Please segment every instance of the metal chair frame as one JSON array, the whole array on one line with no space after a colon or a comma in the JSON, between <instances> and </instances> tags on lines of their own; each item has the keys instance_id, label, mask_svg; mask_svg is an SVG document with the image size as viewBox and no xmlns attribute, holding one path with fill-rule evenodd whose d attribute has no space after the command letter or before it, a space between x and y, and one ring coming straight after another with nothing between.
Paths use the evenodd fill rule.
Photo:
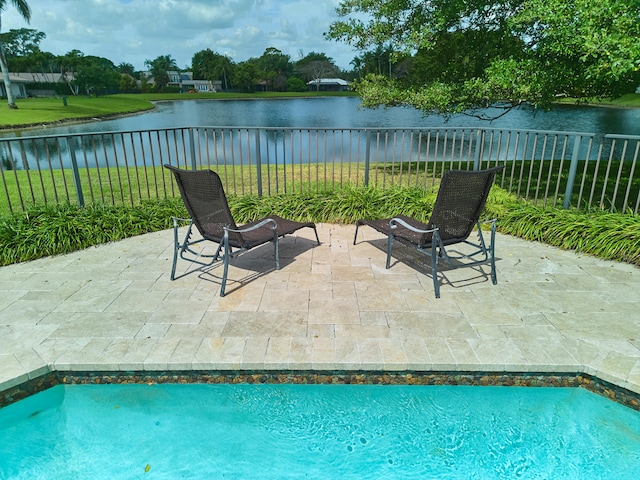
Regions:
<instances>
[{"instance_id":1,"label":"metal chair frame","mask_svg":"<svg viewBox=\"0 0 640 480\"><path fill-rule=\"evenodd\" d=\"M359 225L368 225L387 236L387 249L386 268L390 269L393 244L395 240L415 248L419 252L430 256L435 297L440 299L440 286L438 280L438 264L441 259L447 262L451 267L456 268L450 260L465 260L462 266L469 267L490 263L492 284L497 284L495 260L495 247L496 219L484 221L479 220L496 173L502 170L504 166L498 166L490 169L472 172L452 170L444 175L430 221L426 224L401 215L389 219L377 220L357 220L354 238L354 245L356 244ZM461 215L447 203L445 188L449 188L450 182L454 185L453 178L466 176L470 178L476 176L474 180L483 181L475 185L478 195L474 200L476 204L471 205L474 212L471 219ZM458 236L450 235L444 242L440 230L448 228L445 222L435 226L433 219L442 219L444 211L450 217L462 218L471 228ZM457 244L464 244L477 248L471 253L462 253L454 258L448 254L446 247ZM485 241L482 228L482 224L491 224L490 242L488 248ZM398 236L399 228L418 234L413 237L406 235ZM478 241L474 242L468 239L474 228L477 229Z\"/></svg>"},{"instance_id":2,"label":"metal chair frame","mask_svg":"<svg viewBox=\"0 0 640 480\"><path fill-rule=\"evenodd\" d=\"M274 243L275 269L280 270L279 249L279 238L305 227L313 228L318 246L320 243L316 227L313 222L296 222L284 219L275 215L240 226L236 226L229 209L219 176L211 170L188 171L179 169L170 165L165 165L175 176L184 203L191 218L172 217L174 232L174 248L173 261L170 278L174 281L178 258L206 267L211 266L222 257L223 271L220 293L221 298L225 295L229 264L229 260L254 247L270 242ZM189 196L191 192L184 178L196 178L206 185L211 181L215 192L198 192L206 198L204 202L215 210L216 220L224 220L224 223L206 223L199 218L198 211L202 209L203 199L199 198L200 205L196 208ZM213 255L196 252L190 247L205 241L211 241L219 245ZM178 230L181 222L190 222L183 240L181 242ZM203 237L192 240L194 225ZM247 238L242 235L254 234L253 238ZM220 226L223 234L218 238ZM283 230L279 230L280 225L284 225ZM230 239L230 233L234 238ZM202 189L202 185L197 186ZM204 261L199 259L209 259Z\"/></svg>"}]
</instances>

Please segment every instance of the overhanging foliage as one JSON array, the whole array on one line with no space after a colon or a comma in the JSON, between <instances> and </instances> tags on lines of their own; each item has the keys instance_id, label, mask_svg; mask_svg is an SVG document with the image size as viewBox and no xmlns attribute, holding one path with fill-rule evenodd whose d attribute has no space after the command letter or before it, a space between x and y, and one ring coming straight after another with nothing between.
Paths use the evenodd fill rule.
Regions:
<instances>
[{"instance_id":1,"label":"overhanging foliage","mask_svg":"<svg viewBox=\"0 0 640 480\"><path fill-rule=\"evenodd\" d=\"M436 0L412 2L404 0L343 0L336 11L343 19L332 24L326 37L346 42L363 51L379 49L383 45L394 51L395 69L365 77L356 87L366 106L403 105L415 107L427 113L450 113L471 112L491 106L504 110L525 103L547 109L558 97L570 97L582 100L612 98L633 92L640 83L640 2L636 0L460 0Z\"/></svg>"}]
</instances>

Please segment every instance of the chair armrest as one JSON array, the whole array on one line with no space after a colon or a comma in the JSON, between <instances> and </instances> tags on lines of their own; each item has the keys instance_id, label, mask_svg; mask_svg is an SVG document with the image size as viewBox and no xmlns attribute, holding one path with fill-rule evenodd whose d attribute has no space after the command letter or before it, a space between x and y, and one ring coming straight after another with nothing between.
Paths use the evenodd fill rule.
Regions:
<instances>
[{"instance_id":1,"label":"chair armrest","mask_svg":"<svg viewBox=\"0 0 640 480\"><path fill-rule=\"evenodd\" d=\"M174 226L178 226L179 222L192 222L192 219L190 218L183 218L174 216L170 217L172 218Z\"/></svg>"},{"instance_id":2,"label":"chair armrest","mask_svg":"<svg viewBox=\"0 0 640 480\"><path fill-rule=\"evenodd\" d=\"M277 225L275 220L268 218L248 228L241 228L233 229L227 226L223 227L225 231L231 232L242 233L252 231L262 227L268 224L272 224L268 227L276 231Z\"/></svg>"},{"instance_id":3,"label":"chair armrest","mask_svg":"<svg viewBox=\"0 0 640 480\"><path fill-rule=\"evenodd\" d=\"M494 219L484 220L480 222L482 224L486 224L490 223L495 224L497 222L497 218L492 218Z\"/></svg>"},{"instance_id":4,"label":"chair armrest","mask_svg":"<svg viewBox=\"0 0 640 480\"><path fill-rule=\"evenodd\" d=\"M416 228L416 227L410 225L402 219L398 218L392 218L389 223L390 228L393 229L397 228L398 224L408 229L417 233L430 233L435 232L439 230L437 227L432 229L425 230Z\"/></svg>"}]
</instances>

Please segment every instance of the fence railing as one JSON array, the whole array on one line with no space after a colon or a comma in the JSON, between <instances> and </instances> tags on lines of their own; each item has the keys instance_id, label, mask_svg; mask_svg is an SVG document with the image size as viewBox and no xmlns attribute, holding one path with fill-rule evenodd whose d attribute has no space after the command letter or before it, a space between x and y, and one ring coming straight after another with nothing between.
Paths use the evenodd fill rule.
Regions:
<instances>
[{"instance_id":1,"label":"fence railing","mask_svg":"<svg viewBox=\"0 0 640 480\"><path fill-rule=\"evenodd\" d=\"M593 134L575 132L464 128L378 128L354 129L221 127L182 127L166 129L89 133L0 139L0 213L23 211L33 204L69 202L74 203L137 204L144 200L178 195L172 180L162 165L167 163L188 168L212 168L220 174L228 192L240 195L270 195L295 192L310 193L339 188L346 184L369 185L384 188L397 185L431 187L448 169L476 169L501 164L507 166L496 182L511 193L539 204L583 208L601 208L638 214L640 206L640 136L605 135L599 139Z\"/></svg>"}]
</instances>

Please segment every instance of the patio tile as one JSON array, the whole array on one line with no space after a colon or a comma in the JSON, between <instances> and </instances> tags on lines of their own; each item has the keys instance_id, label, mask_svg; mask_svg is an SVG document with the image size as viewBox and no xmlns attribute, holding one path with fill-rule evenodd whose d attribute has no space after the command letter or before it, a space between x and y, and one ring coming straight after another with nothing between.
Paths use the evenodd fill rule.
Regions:
<instances>
[{"instance_id":1,"label":"patio tile","mask_svg":"<svg viewBox=\"0 0 640 480\"><path fill-rule=\"evenodd\" d=\"M264 294L258 307L258 311L263 312L285 311L308 312L309 306L309 290L299 289L294 289L280 290Z\"/></svg>"},{"instance_id":2,"label":"patio tile","mask_svg":"<svg viewBox=\"0 0 640 480\"><path fill-rule=\"evenodd\" d=\"M221 337L260 337L264 336L271 337L298 337L305 336L307 331L307 318L305 313L295 311L293 312L232 312L223 329Z\"/></svg>"},{"instance_id":3,"label":"patio tile","mask_svg":"<svg viewBox=\"0 0 640 480\"><path fill-rule=\"evenodd\" d=\"M435 313L428 316L423 314L411 312L387 312L389 326L391 330L391 336L394 338L421 338L438 337L461 338L475 338L476 334L469 322L463 315L456 315Z\"/></svg>"},{"instance_id":4,"label":"patio tile","mask_svg":"<svg viewBox=\"0 0 640 480\"><path fill-rule=\"evenodd\" d=\"M29 379L29 373L16 357L13 355L6 355L0 354L0 390L5 390L25 382Z\"/></svg>"},{"instance_id":5,"label":"patio tile","mask_svg":"<svg viewBox=\"0 0 640 480\"><path fill-rule=\"evenodd\" d=\"M270 340L267 336L263 337L255 337L247 338L242 356L242 368L248 370L260 370L264 368L267 362L266 355Z\"/></svg>"},{"instance_id":6,"label":"patio tile","mask_svg":"<svg viewBox=\"0 0 640 480\"><path fill-rule=\"evenodd\" d=\"M295 368L303 370L308 370L312 368L313 342L313 338L309 337L295 337L291 339L289 357L289 368Z\"/></svg>"},{"instance_id":7,"label":"patio tile","mask_svg":"<svg viewBox=\"0 0 640 480\"><path fill-rule=\"evenodd\" d=\"M263 363L271 369L285 369L289 368L289 359L292 341L292 337L269 337L266 352L263 356Z\"/></svg>"},{"instance_id":8,"label":"patio tile","mask_svg":"<svg viewBox=\"0 0 640 480\"><path fill-rule=\"evenodd\" d=\"M364 370L384 370L384 358L382 349L380 345L380 339L370 338L365 338L363 339L358 339L358 349L360 357L361 367Z\"/></svg>"},{"instance_id":9,"label":"patio tile","mask_svg":"<svg viewBox=\"0 0 640 480\"><path fill-rule=\"evenodd\" d=\"M313 231L286 237L282 245L282 269L275 271L271 246L252 250L232 262L226 297L219 297L221 267L217 265L171 281L172 231L157 232L70 254L0 268L0 390L56 368L63 370L277 370L470 371L586 372L640 394L640 296L640 271L636 266L601 260L498 234L498 285L491 285L486 268L446 269L439 276L441 299L435 298L428 260L399 245L395 250L391 269L385 269L386 239L371 229L362 228L353 246L353 226L319 224L322 246L313 246ZM181 260L178 272L187 272L190 267Z\"/></svg>"},{"instance_id":10,"label":"patio tile","mask_svg":"<svg viewBox=\"0 0 640 480\"><path fill-rule=\"evenodd\" d=\"M439 337L427 337L423 339L426 348L432 360L434 370L442 370L446 371L455 369L455 358L445 338Z\"/></svg>"}]
</instances>

